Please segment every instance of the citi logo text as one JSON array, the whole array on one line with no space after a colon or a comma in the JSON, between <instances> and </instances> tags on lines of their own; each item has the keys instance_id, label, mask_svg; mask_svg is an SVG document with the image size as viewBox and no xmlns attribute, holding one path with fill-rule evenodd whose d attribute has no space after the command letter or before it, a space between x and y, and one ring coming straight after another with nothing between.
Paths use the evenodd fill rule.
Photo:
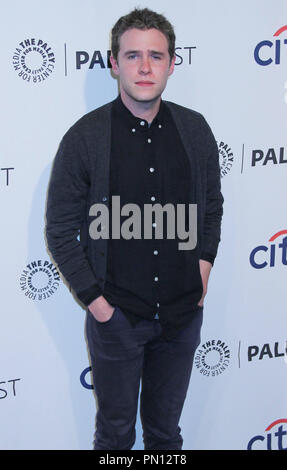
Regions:
<instances>
[{"instance_id":1,"label":"citi logo text","mask_svg":"<svg viewBox=\"0 0 287 470\"><path fill-rule=\"evenodd\" d=\"M247 450L287 450L287 442L286 438L287 432L286 428L287 419L278 419L270 424L264 431L268 434L254 436L248 443Z\"/></svg>"},{"instance_id":2,"label":"citi logo text","mask_svg":"<svg viewBox=\"0 0 287 470\"><path fill-rule=\"evenodd\" d=\"M256 247L251 251L249 259L251 266L256 269L262 269L268 267L274 267L279 264L287 265L287 236L283 237L281 243L276 243L277 239L287 234L287 230L281 230L272 236L268 241L271 242L269 246L267 245L261 245Z\"/></svg>"},{"instance_id":3,"label":"citi logo text","mask_svg":"<svg viewBox=\"0 0 287 470\"><path fill-rule=\"evenodd\" d=\"M254 58L257 64L261 66L268 66L272 64L280 65L283 55L287 56L287 38L283 39L278 37L283 33L287 31L287 25L280 27L272 36L276 39L272 41L270 40L264 40L258 43L255 48L254 53Z\"/></svg>"}]
</instances>

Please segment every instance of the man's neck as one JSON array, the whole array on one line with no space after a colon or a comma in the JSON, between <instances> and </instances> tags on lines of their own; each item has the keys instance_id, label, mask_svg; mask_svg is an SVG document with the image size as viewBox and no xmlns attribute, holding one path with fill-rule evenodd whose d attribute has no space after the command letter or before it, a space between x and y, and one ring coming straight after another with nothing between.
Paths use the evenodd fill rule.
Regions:
<instances>
[{"instance_id":1,"label":"man's neck","mask_svg":"<svg viewBox=\"0 0 287 470\"><path fill-rule=\"evenodd\" d=\"M121 93L121 98L123 103L129 110L134 116L145 120L149 123L151 123L157 114L160 107L161 97L158 97L156 100L147 102L138 102L134 100L124 93Z\"/></svg>"}]
</instances>

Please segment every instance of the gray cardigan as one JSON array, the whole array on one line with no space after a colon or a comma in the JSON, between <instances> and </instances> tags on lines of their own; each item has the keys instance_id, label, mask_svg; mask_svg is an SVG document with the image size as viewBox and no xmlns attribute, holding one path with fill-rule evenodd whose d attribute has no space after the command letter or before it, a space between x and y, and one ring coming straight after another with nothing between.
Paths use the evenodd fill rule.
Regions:
<instances>
[{"instance_id":1,"label":"gray cardigan","mask_svg":"<svg viewBox=\"0 0 287 470\"><path fill-rule=\"evenodd\" d=\"M107 239L92 240L89 235L89 226L92 220L89 214L90 207L96 203L109 204L109 170L111 139L111 114L112 102L101 107L85 115L70 128L62 140L54 162L48 191L46 235L49 249L59 269L80 300L86 305L99 295L99 290L103 290L105 281L107 265ZM197 251L199 258L214 262L220 238L223 198L220 191L220 174L217 144L209 127L202 115L196 112L170 102L165 101L171 112L190 161L191 174L197 206L198 222L198 238ZM80 230L80 242L78 238Z\"/></svg>"}]
</instances>

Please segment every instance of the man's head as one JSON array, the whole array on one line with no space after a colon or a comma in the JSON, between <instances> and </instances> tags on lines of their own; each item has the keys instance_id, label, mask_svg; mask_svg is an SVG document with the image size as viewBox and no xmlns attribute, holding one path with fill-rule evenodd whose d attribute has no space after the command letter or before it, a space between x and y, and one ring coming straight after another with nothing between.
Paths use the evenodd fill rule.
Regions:
<instances>
[{"instance_id":1,"label":"man's head","mask_svg":"<svg viewBox=\"0 0 287 470\"><path fill-rule=\"evenodd\" d=\"M119 19L112 31L112 55L110 59L113 71L119 79L121 97L124 103L132 112L136 112L135 107L142 106L157 107L159 103L161 95L166 86L168 78L173 72L175 59L175 37L172 26L163 16L146 9L142 10L135 10L129 14Z\"/></svg>"},{"instance_id":2,"label":"man's head","mask_svg":"<svg viewBox=\"0 0 287 470\"><path fill-rule=\"evenodd\" d=\"M120 39L124 32L130 29L134 28L142 30L156 29L165 35L168 43L168 50L170 58L170 62L173 58L175 53L175 35L173 27L167 19L162 15L146 8L144 9L135 9L127 15L123 16L117 21L112 30L111 46L112 54L115 60L117 60L120 47Z\"/></svg>"}]
</instances>

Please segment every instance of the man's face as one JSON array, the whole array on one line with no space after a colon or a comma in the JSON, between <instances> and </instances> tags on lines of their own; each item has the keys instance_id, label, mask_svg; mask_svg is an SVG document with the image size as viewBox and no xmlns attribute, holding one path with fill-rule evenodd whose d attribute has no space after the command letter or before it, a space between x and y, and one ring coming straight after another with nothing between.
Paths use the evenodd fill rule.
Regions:
<instances>
[{"instance_id":1,"label":"man's face","mask_svg":"<svg viewBox=\"0 0 287 470\"><path fill-rule=\"evenodd\" d=\"M114 72L120 78L120 91L124 102L125 98L130 102L149 102L156 101L161 95L166 86L167 80L174 70L174 57L171 62L168 50L168 42L164 34L156 29L142 30L134 28L124 32L120 39L120 47L117 60L111 58L112 67Z\"/></svg>"}]
</instances>

